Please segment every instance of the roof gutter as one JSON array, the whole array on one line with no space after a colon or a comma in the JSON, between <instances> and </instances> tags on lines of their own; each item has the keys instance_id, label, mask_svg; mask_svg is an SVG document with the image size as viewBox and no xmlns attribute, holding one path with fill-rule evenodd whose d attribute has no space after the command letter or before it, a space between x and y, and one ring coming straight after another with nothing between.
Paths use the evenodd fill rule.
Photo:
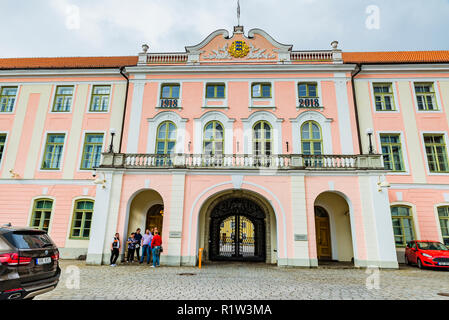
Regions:
<instances>
[{"instance_id":1,"label":"roof gutter","mask_svg":"<svg viewBox=\"0 0 449 320\"><path fill-rule=\"evenodd\" d=\"M359 148L359 152L361 156L363 153L361 138L360 126L359 121L358 109L356 97L355 88L354 78L362 71L362 64L356 63L355 73L351 73L351 80L353 99L355 111L356 124Z\"/></svg>"},{"instance_id":2,"label":"roof gutter","mask_svg":"<svg viewBox=\"0 0 449 320\"><path fill-rule=\"evenodd\" d=\"M122 142L123 138L125 121L127 106L128 97L129 85L129 77L126 76L123 72L125 66L122 66L120 69L120 73L126 80L126 89L124 105L122 122L122 126L120 134L119 147L119 153L122 153Z\"/></svg>"}]
</instances>

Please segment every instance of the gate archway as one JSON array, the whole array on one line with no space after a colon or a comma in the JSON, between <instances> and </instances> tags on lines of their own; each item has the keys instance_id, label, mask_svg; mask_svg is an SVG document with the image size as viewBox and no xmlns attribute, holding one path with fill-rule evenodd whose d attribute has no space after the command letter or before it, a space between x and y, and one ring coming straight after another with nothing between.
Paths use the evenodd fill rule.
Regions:
<instances>
[{"instance_id":1,"label":"gate archway","mask_svg":"<svg viewBox=\"0 0 449 320\"><path fill-rule=\"evenodd\" d=\"M221 201L211 210L210 221L209 258L213 261L266 261L266 239L265 212L257 203L247 198L235 197L231 197Z\"/></svg>"}]
</instances>

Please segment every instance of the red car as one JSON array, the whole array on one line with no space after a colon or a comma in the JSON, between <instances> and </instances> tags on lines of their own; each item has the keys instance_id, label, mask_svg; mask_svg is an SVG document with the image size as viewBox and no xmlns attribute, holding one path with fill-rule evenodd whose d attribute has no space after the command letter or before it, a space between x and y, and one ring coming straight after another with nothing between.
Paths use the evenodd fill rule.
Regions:
<instances>
[{"instance_id":1,"label":"red car","mask_svg":"<svg viewBox=\"0 0 449 320\"><path fill-rule=\"evenodd\" d=\"M420 240L422 241L415 240L408 243L406 248L405 255L405 261L408 265L415 264L421 269L426 267L439 268L449 268L449 248L445 245L437 241L428 241Z\"/></svg>"}]
</instances>

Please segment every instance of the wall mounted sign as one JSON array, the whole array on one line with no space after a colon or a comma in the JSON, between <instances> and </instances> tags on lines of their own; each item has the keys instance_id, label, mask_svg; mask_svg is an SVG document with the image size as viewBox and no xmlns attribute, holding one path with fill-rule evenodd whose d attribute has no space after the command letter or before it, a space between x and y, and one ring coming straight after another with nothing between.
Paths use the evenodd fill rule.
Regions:
<instances>
[{"instance_id":1,"label":"wall mounted sign","mask_svg":"<svg viewBox=\"0 0 449 320\"><path fill-rule=\"evenodd\" d=\"M178 108L178 99L161 99L160 102L160 108Z\"/></svg>"},{"instance_id":2,"label":"wall mounted sign","mask_svg":"<svg viewBox=\"0 0 449 320\"><path fill-rule=\"evenodd\" d=\"M300 98L299 101L299 108L320 108L320 102L318 98Z\"/></svg>"},{"instance_id":3,"label":"wall mounted sign","mask_svg":"<svg viewBox=\"0 0 449 320\"><path fill-rule=\"evenodd\" d=\"M295 234L294 236L294 240L297 241L307 241L307 234Z\"/></svg>"},{"instance_id":4,"label":"wall mounted sign","mask_svg":"<svg viewBox=\"0 0 449 320\"><path fill-rule=\"evenodd\" d=\"M250 49L246 43L245 41L239 41L237 40L232 43L228 50L229 54L233 57L237 58L241 58L246 57Z\"/></svg>"},{"instance_id":5,"label":"wall mounted sign","mask_svg":"<svg viewBox=\"0 0 449 320\"><path fill-rule=\"evenodd\" d=\"M182 232L178 231L170 231L169 234L169 238L181 238L182 236Z\"/></svg>"}]
</instances>

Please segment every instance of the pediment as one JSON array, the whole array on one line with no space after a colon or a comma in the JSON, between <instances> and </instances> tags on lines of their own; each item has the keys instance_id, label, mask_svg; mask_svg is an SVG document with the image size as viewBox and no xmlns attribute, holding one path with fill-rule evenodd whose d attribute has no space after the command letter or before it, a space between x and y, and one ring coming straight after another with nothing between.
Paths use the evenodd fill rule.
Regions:
<instances>
[{"instance_id":1,"label":"pediment","mask_svg":"<svg viewBox=\"0 0 449 320\"><path fill-rule=\"evenodd\" d=\"M194 46L190 46L186 47L189 62L211 63L248 62L266 62L289 61L292 45L285 45L280 43L275 40L267 33L260 29L253 29L249 31L247 37L243 31L243 27L238 26L234 28L234 32L231 37L228 31L223 29L218 30L212 33L201 42Z\"/></svg>"}]
</instances>

